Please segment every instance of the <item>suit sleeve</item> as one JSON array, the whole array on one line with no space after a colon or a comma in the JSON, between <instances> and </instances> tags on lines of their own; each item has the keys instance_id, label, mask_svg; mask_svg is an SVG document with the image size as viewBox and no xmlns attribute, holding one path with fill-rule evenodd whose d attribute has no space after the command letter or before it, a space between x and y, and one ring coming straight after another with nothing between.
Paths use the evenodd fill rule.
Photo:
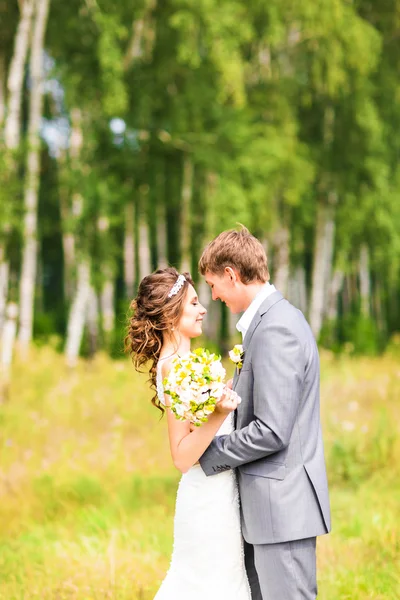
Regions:
<instances>
[{"instance_id":1,"label":"suit sleeve","mask_svg":"<svg viewBox=\"0 0 400 600\"><path fill-rule=\"evenodd\" d=\"M249 425L226 436L217 436L200 459L201 466L207 475L213 475L228 468L234 468L278 452L289 444L299 405L304 377L304 352L298 338L285 326L273 323L264 324L262 321L253 336L252 345L252 365L254 381L253 393L254 419Z\"/></svg>"}]
</instances>

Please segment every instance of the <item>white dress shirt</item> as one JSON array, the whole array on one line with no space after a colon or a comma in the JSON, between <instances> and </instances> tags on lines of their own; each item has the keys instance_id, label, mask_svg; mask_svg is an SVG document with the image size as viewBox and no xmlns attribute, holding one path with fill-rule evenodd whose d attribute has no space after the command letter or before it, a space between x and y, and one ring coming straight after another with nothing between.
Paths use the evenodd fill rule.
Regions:
<instances>
[{"instance_id":1,"label":"white dress shirt","mask_svg":"<svg viewBox=\"0 0 400 600\"><path fill-rule=\"evenodd\" d=\"M268 282L266 282L259 291L254 298L249 306L245 311L236 325L236 329L242 334L242 342L245 336L256 313L259 308L266 298L272 294L277 291L274 285L273 285Z\"/></svg>"}]
</instances>

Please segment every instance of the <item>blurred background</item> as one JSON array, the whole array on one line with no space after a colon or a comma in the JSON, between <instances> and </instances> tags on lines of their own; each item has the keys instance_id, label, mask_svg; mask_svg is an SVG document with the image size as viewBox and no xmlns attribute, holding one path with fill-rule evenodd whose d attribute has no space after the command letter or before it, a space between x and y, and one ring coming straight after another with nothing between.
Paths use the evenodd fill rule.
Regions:
<instances>
[{"instance_id":1,"label":"blurred background","mask_svg":"<svg viewBox=\"0 0 400 600\"><path fill-rule=\"evenodd\" d=\"M204 244L221 231L243 222L263 243L267 252L273 284L308 317L321 349L322 407L335 532L320 541L320 595L321 599L400 599L400 485L399 481L400 353L400 84L400 0L268 0L118 0L0 0L0 598L129 598L151 600L168 567L172 543L172 516L178 476L170 465L165 425L151 405L145 376L136 375L122 350L128 308L143 275L168 264L190 271L209 313L202 344L225 353L236 342L235 321L220 303L213 303L196 267Z\"/></svg>"}]
</instances>

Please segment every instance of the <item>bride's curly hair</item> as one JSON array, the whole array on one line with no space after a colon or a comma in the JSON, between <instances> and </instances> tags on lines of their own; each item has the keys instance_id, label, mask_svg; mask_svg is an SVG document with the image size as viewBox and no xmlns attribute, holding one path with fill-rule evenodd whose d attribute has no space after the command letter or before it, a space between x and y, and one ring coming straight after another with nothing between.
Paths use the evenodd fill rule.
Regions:
<instances>
[{"instance_id":1,"label":"bride's curly hair","mask_svg":"<svg viewBox=\"0 0 400 600\"><path fill-rule=\"evenodd\" d=\"M131 303L130 308L132 312L128 322L127 334L125 338L125 350L131 354L133 364L136 370L140 372L142 366L150 362L149 371L150 386L155 393L151 401L163 414L164 409L158 398L156 381L157 365L164 340L164 332L170 331L179 321L183 310L184 302L189 284L194 285L190 273L183 273L186 280L178 293L169 298L168 295L178 278L180 274L173 266L158 270L142 279L137 295Z\"/></svg>"}]
</instances>

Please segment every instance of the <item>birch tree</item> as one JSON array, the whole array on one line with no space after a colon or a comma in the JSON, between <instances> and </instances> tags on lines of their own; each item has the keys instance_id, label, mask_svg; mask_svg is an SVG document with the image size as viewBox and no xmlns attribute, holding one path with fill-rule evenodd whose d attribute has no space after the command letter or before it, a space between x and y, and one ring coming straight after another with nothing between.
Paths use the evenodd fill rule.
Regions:
<instances>
[{"instance_id":1,"label":"birch tree","mask_svg":"<svg viewBox=\"0 0 400 600\"><path fill-rule=\"evenodd\" d=\"M4 127L3 144L0 140L0 152L4 143L4 153L0 160L1 185L0 220L0 336L5 317L5 310L8 292L10 267L7 254L7 243L12 227L13 212L14 210L12 197L17 191L17 176L18 164L16 154L20 144L22 126L21 121L21 114L24 74L30 40L34 5L34 0L25 0L21 5L21 10L14 41L13 49L7 77L5 54L1 52L0 59L0 129Z\"/></svg>"},{"instance_id":2,"label":"birch tree","mask_svg":"<svg viewBox=\"0 0 400 600\"><path fill-rule=\"evenodd\" d=\"M25 212L23 234L23 249L20 288L20 315L18 339L22 351L26 351L32 338L35 285L37 262L37 214L38 194L40 182L40 132L43 101L44 60L43 47L49 7L49 0L36 0L36 9L33 33L30 66L31 83L28 134L28 150L26 170L26 180L24 196Z\"/></svg>"},{"instance_id":3,"label":"birch tree","mask_svg":"<svg viewBox=\"0 0 400 600\"><path fill-rule=\"evenodd\" d=\"M20 5L21 7L21 14L15 38L14 51L10 65L7 85L8 91L7 114L5 125L5 139L6 147L12 150L18 148L20 142L21 128L21 111L23 84L25 67L29 46L32 24L32 19L36 0L23 0ZM38 34L40 34L40 30L36 29L36 46L41 43L41 49L43 45L43 40L38 39ZM47 16L46 11L43 16L44 20L43 27L43 34ZM47 1L44 7L47 12L46 6Z\"/></svg>"},{"instance_id":4,"label":"birch tree","mask_svg":"<svg viewBox=\"0 0 400 600\"><path fill-rule=\"evenodd\" d=\"M135 206L133 201L128 201L125 207L125 224L124 247L124 280L125 294L128 299L132 299L134 294L135 278Z\"/></svg>"},{"instance_id":5,"label":"birch tree","mask_svg":"<svg viewBox=\"0 0 400 600\"><path fill-rule=\"evenodd\" d=\"M193 184L193 164L190 156L186 155L184 161L183 171L182 192L181 225L180 229L181 231L182 259L181 270L184 272L190 272L191 265L190 248L190 219Z\"/></svg>"},{"instance_id":6,"label":"birch tree","mask_svg":"<svg viewBox=\"0 0 400 600\"><path fill-rule=\"evenodd\" d=\"M312 288L310 304L310 312L309 316L311 329L318 340L321 329L326 306L326 287L327 283L330 279L331 265L333 249L334 235L334 220L333 213L334 207L331 203L326 205L319 203L317 209L317 216L314 251L312 278Z\"/></svg>"}]
</instances>

